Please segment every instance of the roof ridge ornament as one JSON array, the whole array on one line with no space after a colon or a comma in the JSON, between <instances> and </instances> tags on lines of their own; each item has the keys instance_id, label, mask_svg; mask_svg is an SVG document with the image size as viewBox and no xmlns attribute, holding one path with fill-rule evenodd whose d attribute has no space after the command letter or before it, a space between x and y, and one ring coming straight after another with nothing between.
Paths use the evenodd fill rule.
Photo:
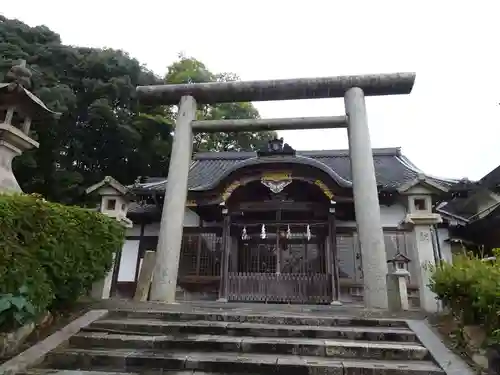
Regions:
<instances>
[{"instance_id":1,"label":"roof ridge ornament","mask_svg":"<svg viewBox=\"0 0 500 375\"><path fill-rule=\"evenodd\" d=\"M294 156L296 155L296 150L291 147L288 143L284 143L283 137L279 138L275 138L269 141L268 142L266 147L262 147L261 149L256 152L259 157L274 156L279 156L283 155Z\"/></svg>"}]
</instances>

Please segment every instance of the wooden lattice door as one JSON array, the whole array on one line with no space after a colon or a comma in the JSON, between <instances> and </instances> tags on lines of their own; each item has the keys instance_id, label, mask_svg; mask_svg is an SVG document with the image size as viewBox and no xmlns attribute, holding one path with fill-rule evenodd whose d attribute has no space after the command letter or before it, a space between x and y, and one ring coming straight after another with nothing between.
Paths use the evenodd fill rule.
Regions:
<instances>
[{"instance_id":1,"label":"wooden lattice door","mask_svg":"<svg viewBox=\"0 0 500 375\"><path fill-rule=\"evenodd\" d=\"M288 238L277 235L262 239L257 236L247 240L240 240L238 248L237 261L229 273L229 299L235 301L251 301L291 303L327 303L331 301L331 286L330 277L326 271L325 237L315 236L309 239L304 236L297 238Z\"/></svg>"}]
</instances>

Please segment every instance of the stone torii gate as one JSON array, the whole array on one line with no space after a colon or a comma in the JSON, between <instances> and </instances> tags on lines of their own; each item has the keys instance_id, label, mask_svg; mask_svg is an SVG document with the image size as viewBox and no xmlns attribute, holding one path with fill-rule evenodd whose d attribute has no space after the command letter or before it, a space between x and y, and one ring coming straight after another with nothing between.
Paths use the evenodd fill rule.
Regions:
<instances>
[{"instance_id":1,"label":"stone torii gate","mask_svg":"<svg viewBox=\"0 0 500 375\"><path fill-rule=\"evenodd\" d=\"M149 86L136 87L139 100L148 104L171 105L178 104L179 108L176 123L157 250L156 264L152 280L151 299L171 303L175 302L175 297L188 185L188 174L191 162L193 137L193 132L225 132L332 128L347 128L356 221L363 263L364 299L366 307L388 309L388 302L386 278L387 274L386 254L381 221L377 187L364 96L398 95L411 93L415 78L415 73L388 74L260 81L226 82ZM210 104L234 102L266 101L344 97L346 115L330 117L236 120L223 120L195 121L197 103Z\"/></svg>"}]
</instances>

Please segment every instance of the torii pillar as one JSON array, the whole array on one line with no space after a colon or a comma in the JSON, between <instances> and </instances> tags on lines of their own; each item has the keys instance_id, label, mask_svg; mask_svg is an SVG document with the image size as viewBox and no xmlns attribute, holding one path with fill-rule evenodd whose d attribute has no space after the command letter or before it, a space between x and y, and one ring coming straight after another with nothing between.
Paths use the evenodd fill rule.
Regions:
<instances>
[{"instance_id":1,"label":"torii pillar","mask_svg":"<svg viewBox=\"0 0 500 375\"><path fill-rule=\"evenodd\" d=\"M280 130L348 127L349 146L356 219L362 257L364 282L364 299L366 307L388 309L388 303L386 276L387 272L387 259L384 242L374 165L365 105L365 96L374 96L407 94L411 92L415 78L415 73L396 73L390 74L265 81L209 83L137 87L139 99L146 103L162 105L179 105L179 114L176 125L157 251L157 263L155 269L151 294L153 300L174 303L175 297L187 191L187 183L190 164L194 131L206 132ZM345 97L346 116L311 118L246 120L195 121L196 103L207 104L234 102L263 101Z\"/></svg>"}]
</instances>

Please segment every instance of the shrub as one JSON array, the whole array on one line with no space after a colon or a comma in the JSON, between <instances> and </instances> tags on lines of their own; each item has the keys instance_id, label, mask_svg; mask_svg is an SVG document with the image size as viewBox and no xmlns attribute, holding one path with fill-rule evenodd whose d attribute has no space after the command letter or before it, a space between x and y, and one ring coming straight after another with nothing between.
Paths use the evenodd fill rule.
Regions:
<instances>
[{"instance_id":1,"label":"shrub","mask_svg":"<svg viewBox=\"0 0 500 375\"><path fill-rule=\"evenodd\" d=\"M433 268L430 285L431 290L448 306L464 325L482 325L485 329L488 336L493 339L498 336L498 331L500 327L500 261L498 255L496 261L484 261L470 253L466 255L459 255L454 258L453 264L444 262Z\"/></svg>"},{"instance_id":2,"label":"shrub","mask_svg":"<svg viewBox=\"0 0 500 375\"><path fill-rule=\"evenodd\" d=\"M8 332L22 326L36 317L36 311L33 305L30 301L28 295L29 289L25 286L20 288L16 294L9 293L5 294L0 294L0 332Z\"/></svg>"},{"instance_id":3,"label":"shrub","mask_svg":"<svg viewBox=\"0 0 500 375\"><path fill-rule=\"evenodd\" d=\"M49 307L62 307L74 301L91 287L92 283L104 277L112 264L112 254L121 248L124 236L124 230L117 221L99 213L76 207L71 207L48 202L35 195L0 195L0 293L11 293L23 285L27 286L29 297L39 311Z\"/></svg>"}]
</instances>

